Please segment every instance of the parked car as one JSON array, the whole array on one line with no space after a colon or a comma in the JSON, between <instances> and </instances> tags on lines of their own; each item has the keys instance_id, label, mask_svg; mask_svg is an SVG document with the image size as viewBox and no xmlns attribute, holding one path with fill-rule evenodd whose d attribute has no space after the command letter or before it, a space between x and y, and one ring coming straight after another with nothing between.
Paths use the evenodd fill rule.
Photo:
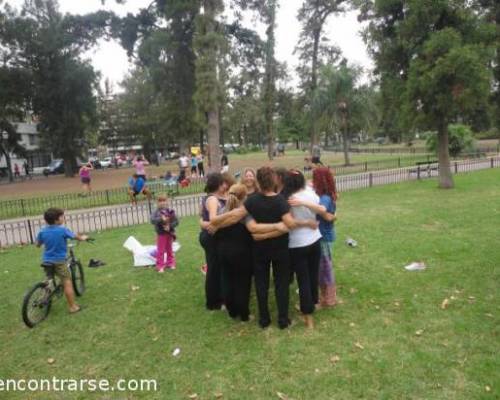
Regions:
<instances>
[{"instance_id":1,"label":"parked car","mask_svg":"<svg viewBox=\"0 0 500 400\"><path fill-rule=\"evenodd\" d=\"M111 157L107 157L102 160L99 161L101 165L102 168L108 168L115 167L115 162L117 166L120 167L126 163L120 158L116 157L116 158Z\"/></svg>"},{"instance_id":2,"label":"parked car","mask_svg":"<svg viewBox=\"0 0 500 400\"><path fill-rule=\"evenodd\" d=\"M179 153L174 151L175 152L167 152L169 151L165 152L164 157L165 160L170 160L177 159L181 156L180 155Z\"/></svg>"},{"instance_id":3,"label":"parked car","mask_svg":"<svg viewBox=\"0 0 500 400\"><path fill-rule=\"evenodd\" d=\"M103 168L101 162L96 158L92 158L94 159L90 159L89 161L94 169L99 169Z\"/></svg>"},{"instance_id":4,"label":"parked car","mask_svg":"<svg viewBox=\"0 0 500 400\"><path fill-rule=\"evenodd\" d=\"M107 157L99 161L102 168L108 168L113 166L112 159L111 157Z\"/></svg>"},{"instance_id":5,"label":"parked car","mask_svg":"<svg viewBox=\"0 0 500 400\"><path fill-rule=\"evenodd\" d=\"M55 159L51 161L51 163L43 170L43 174L46 176L51 175L60 174L64 173L64 163L63 159Z\"/></svg>"},{"instance_id":6,"label":"parked car","mask_svg":"<svg viewBox=\"0 0 500 400\"><path fill-rule=\"evenodd\" d=\"M59 174L63 174L65 171L64 160L62 159L55 159L51 161L51 162L48 166L43 169L43 174L46 176ZM81 161L77 159L77 164L74 169L73 173L77 173L79 169L82 165Z\"/></svg>"}]
</instances>

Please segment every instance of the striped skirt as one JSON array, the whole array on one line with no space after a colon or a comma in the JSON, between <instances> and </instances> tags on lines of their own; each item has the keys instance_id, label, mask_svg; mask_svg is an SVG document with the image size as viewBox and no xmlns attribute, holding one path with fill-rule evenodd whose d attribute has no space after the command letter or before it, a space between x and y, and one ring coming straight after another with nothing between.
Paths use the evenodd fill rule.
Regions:
<instances>
[{"instance_id":1,"label":"striped skirt","mask_svg":"<svg viewBox=\"0 0 500 400\"><path fill-rule=\"evenodd\" d=\"M328 241L321 239L320 243L321 249L320 263L319 272L319 286L335 286L335 276L333 267L332 250L333 242Z\"/></svg>"}]
</instances>

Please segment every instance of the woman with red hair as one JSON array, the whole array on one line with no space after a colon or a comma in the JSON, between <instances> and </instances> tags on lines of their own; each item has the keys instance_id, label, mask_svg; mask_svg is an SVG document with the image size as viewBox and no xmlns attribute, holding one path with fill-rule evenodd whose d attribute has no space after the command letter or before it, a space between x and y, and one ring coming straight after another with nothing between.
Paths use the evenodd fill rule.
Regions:
<instances>
[{"instance_id":1,"label":"woman with red hair","mask_svg":"<svg viewBox=\"0 0 500 400\"><path fill-rule=\"evenodd\" d=\"M292 200L291 205L300 205L308 207L317 214L317 218L319 222L319 229L322 236L320 243L321 250L319 272L319 285L320 289L319 304L323 307L333 307L336 303L336 292L335 277L332 258L332 251L333 243L336 238L334 223L336 219L336 206L337 194L335 182L333 175L329 168L323 167L313 169L313 187L320 200L320 205L302 201Z\"/></svg>"},{"instance_id":2,"label":"woman with red hair","mask_svg":"<svg viewBox=\"0 0 500 400\"><path fill-rule=\"evenodd\" d=\"M332 255L333 242L335 241L336 237L334 222L336 219L336 206L337 194L335 181L332 173L328 168L322 167L313 170L313 187L320 199L320 204L324 206L328 214L325 219L323 216L318 216L319 222L319 228L322 235L321 244L320 271L319 277L320 293L320 306L331 307L336 304L336 286Z\"/></svg>"}]
</instances>

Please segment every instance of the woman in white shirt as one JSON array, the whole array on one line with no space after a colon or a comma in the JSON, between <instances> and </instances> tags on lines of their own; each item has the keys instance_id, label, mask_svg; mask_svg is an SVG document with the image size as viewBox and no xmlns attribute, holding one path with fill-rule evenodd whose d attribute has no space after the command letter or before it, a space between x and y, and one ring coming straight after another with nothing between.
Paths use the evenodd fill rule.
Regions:
<instances>
[{"instance_id":1,"label":"woman in white shirt","mask_svg":"<svg viewBox=\"0 0 500 400\"><path fill-rule=\"evenodd\" d=\"M300 306L300 310L303 315L305 324L309 328L313 328L314 324L312 315L319 300L318 287L320 258L321 252L320 242L321 234L318 228L304 227L300 227L290 231L289 236L289 247L292 269L296 275L299 288ZM295 219L306 220L316 219L316 211L327 211L320 205L319 198L315 192L309 188L306 188L304 175L299 170L290 170L285 177L283 194L289 201L292 206L291 211L292 215ZM314 211L307 207L300 205L295 205L294 201L313 203L318 205L318 209Z\"/></svg>"}]
</instances>

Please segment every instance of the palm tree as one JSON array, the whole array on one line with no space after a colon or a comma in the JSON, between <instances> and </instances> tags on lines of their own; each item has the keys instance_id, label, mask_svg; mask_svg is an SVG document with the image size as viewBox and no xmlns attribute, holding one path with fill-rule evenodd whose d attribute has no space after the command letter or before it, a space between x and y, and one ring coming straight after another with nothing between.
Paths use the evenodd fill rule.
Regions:
<instances>
[{"instance_id":1,"label":"palm tree","mask_svg":"<svg viewBox=\"0 0 500 400\"><path fill-rule=\"evenodd\" d=\"M370 98L366 87L356 87L362 70L359 67L347 65L347 63L343 63L339 66L327 65L320 70L319 83L313 101L313 114L317 120L321 119L329 126L339 127L342 136L345 165L350 165L349 152L353 126L362 127L368 126L373 118L376 114L373 109L374 105Z\"/></svg>"}]
</instances>

